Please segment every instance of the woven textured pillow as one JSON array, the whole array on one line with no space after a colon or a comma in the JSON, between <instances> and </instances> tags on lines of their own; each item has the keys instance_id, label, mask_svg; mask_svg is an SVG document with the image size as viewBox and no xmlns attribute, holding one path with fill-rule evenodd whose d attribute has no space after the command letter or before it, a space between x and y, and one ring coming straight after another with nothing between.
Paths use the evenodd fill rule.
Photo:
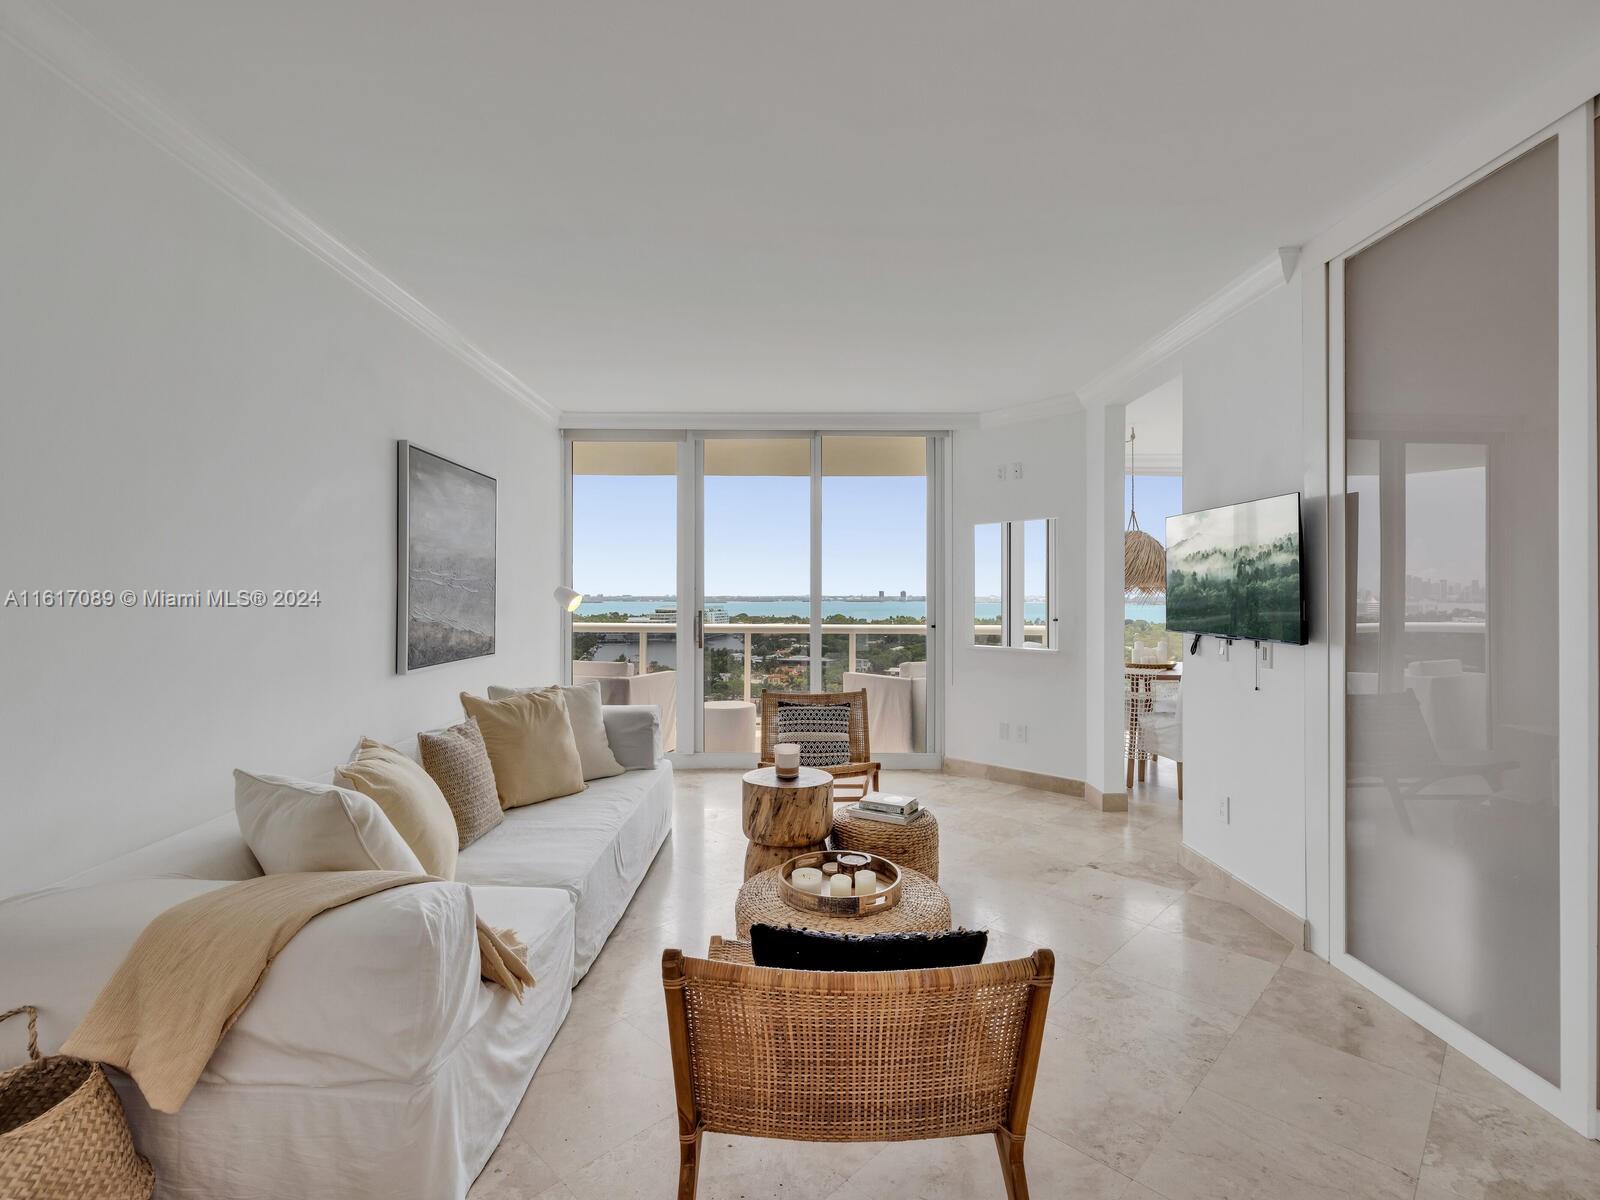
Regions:
<instances>
[{"instance_id":1,"label":"woven textured pillow","mask_svg":"<svg viewBox=\"0 0 1600 1200\"><path fill-rule=\"evenodd\" d=\"M780 700L776 717L775 743L794 743L800 747L801 765L820 768L845 764L850 761L849 732L851 707L848 703L828 704L788 703Z\"/></svg>"},{"instance_id":2,"label":"woven textured pillow","mask_svg":"<svg viewBox=\"0 0 1600 1200\"><path fill-rule=\"evenodd\" d=\"M960 930L936 933L902 932L860 936L755 923L750 930L751 955L754 965L795 970L841 971L879 971L912 970L980 964L987 946L987 932Z\"/></svg>"},{"instance_id":3,"label":"woven textured pillow","mask_svg":"<svg viewBox=\"0 0 1600 1200\"><path fill-rule=\"evenodd\" d=\"M419 734L420 755L425 769L442 791L454 818L458 836L458 848L463 849L500 824L504 818L499 802L491 763L476 721L469 719L463 723L440 731Z\"/></svg>"}]
</instances>

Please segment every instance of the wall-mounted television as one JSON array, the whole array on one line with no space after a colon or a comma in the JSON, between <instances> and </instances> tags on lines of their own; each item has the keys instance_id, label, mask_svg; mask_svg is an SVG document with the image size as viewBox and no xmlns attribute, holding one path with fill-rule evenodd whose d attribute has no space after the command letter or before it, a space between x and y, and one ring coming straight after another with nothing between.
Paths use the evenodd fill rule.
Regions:
<instances>
[{"instance_id":1,"label":"wall-mounted television","mask_svg":"<svg viewBox=\"0 0 1600 1200\"><path fill-rule=\"evenodd\" d=\"M1169 630L1241 640L1297 644L1307 643L1300 493L1289 494L1168 517L1167 521L1166 623Z\"/></svg>"}]
</instances>

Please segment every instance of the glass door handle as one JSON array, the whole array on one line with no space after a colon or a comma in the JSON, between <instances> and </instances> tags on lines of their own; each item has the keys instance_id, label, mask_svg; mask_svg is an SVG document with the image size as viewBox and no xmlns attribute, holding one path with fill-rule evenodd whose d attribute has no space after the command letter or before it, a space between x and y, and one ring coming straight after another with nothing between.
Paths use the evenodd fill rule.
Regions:
<instances>
[{"instance_id":1,"label":"glass door handle","mask_svg":"<svg viewBox=\"0 0 1600 1200\"><path fill-rule=\"evenodd\" d=\"M694 633L696 649L702 651L704 647L703 628L703 610L697 610L695 616Z\"/></svg>"}]
</instances>

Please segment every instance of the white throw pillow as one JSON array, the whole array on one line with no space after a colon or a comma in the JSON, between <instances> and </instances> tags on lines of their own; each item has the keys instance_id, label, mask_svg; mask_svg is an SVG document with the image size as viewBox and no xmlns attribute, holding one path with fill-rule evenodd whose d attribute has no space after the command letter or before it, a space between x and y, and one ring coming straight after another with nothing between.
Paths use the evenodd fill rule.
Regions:
<instances>
[{"instance_id":1,"label":"white throw pillow","mask_svg":"<svg viewBox=\"0 0 1600 1200\"><path fill-rule=\"evenodd\" d=\"M556 685L564 698L582 766L583 777L587 781L623 774L625 770L613 753L606 734L602 711L602 699L599 681L591 680L571 687ZM550 690L545 688L511 688L492 686L488 690L489 700L501 700L516 695Z\"/></svg>"},{"instance_id":2,"label":"white throw pillow","mask_svg":"<svg viewBox=\"0 0 1600 1200\"><path fill-rule=\"evenodd\" d=\"M425 874L421 863L377 804L365 795L349 789L285 777L252 774L235 769L235 806L241 833L265 873L359 870L383 870Z\"/></svg>"}]
</instances>

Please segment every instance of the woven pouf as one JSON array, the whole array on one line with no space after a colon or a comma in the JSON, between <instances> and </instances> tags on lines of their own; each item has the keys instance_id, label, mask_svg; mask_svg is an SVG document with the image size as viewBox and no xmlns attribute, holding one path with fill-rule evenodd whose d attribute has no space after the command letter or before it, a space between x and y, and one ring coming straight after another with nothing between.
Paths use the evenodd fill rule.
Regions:
<instances>
[{"instance_id":1,"label":"woven pouf","mask_svg":"<svg viewBox=\"0 0 1600 1200\"><path fill-rule=\"evenodd\" d=\"M856 917L834 916L791 907L782 897L779 881L780 867L759 873L744 883L736 898L735 925L738 938L749 939L751 925L759 923L829 932L863 935L896 932L945 932L952 927L952 917L949 901L938 885L916 871L902 867L902 898L895 907Z\"/></svg>"},{"instance_id":2,"label":"woven pouf","mask_svg":"<svg viewBox=\"0 0 1600 1200\"><path fill-rule=\"evenodd\" d=\"M829 844L832 849L870 853L912 869L937 882L939 875L939 835L937 822L932 810L922 809L923 815L911 825L901 825L867 819L855 815L850 805L836 808Z\"/></svg>"}]
</instances>

